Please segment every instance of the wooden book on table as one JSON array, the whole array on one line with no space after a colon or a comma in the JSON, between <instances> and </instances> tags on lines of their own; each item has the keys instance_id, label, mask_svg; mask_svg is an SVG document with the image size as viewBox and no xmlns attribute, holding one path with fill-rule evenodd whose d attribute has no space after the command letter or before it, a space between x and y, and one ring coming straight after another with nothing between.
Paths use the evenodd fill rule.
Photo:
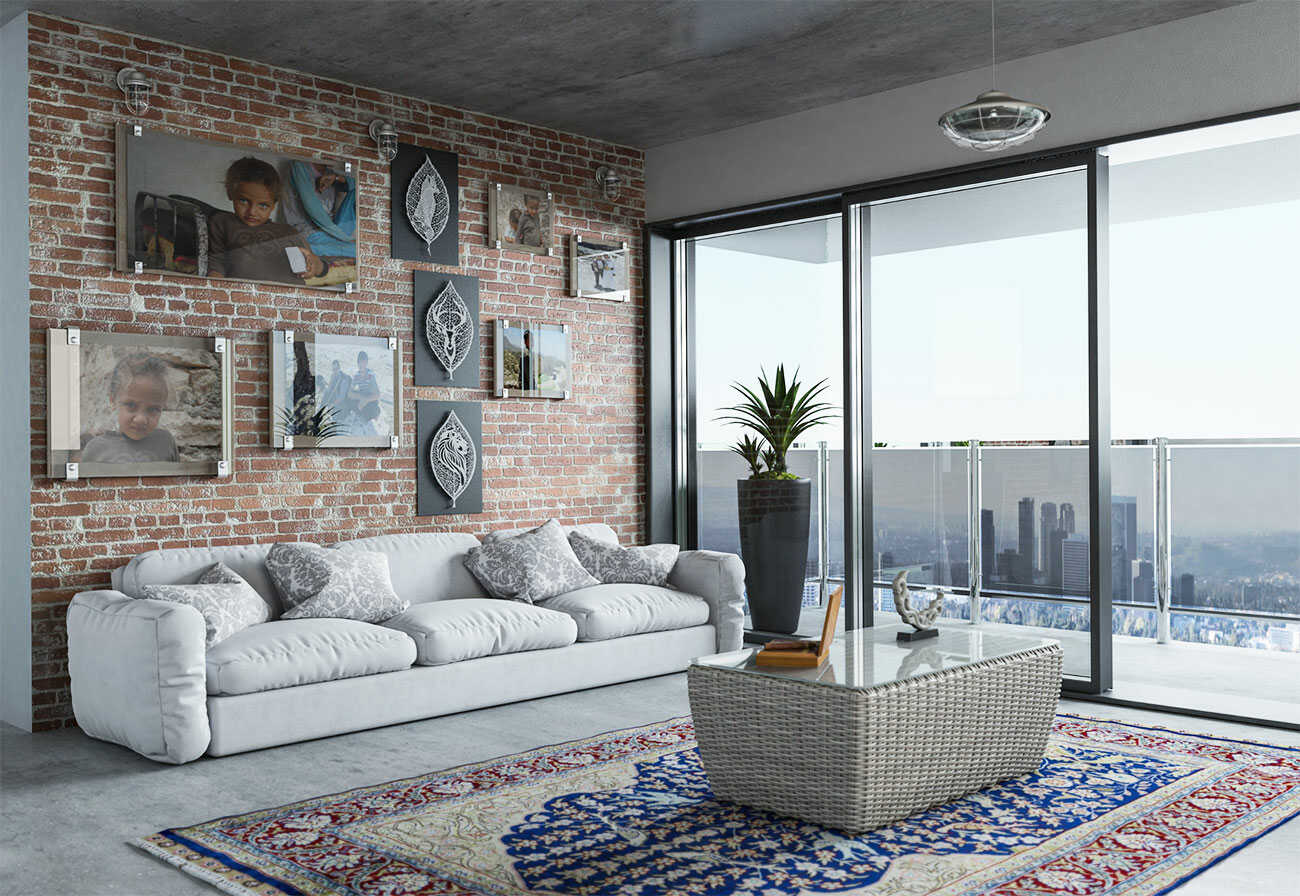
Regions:
<instances>
[{"instance_id":1,"label":"wooden book on table","mask_svg":"<svg viewBox=\"0 0 1300 896\"><path fill-rule=\"evenodd\" d=\"M835 632L842 599L842 586L829 597L820 640L781 640L769 642L755 654L755 664L761 667L817 667L826 660Z\"/></svg>"}]
</instances>

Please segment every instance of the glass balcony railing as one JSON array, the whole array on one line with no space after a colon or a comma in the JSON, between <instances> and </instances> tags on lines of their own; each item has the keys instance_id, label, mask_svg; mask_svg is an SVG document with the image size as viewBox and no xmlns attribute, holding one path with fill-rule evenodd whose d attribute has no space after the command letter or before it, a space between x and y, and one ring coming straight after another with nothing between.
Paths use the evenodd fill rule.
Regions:
<instances>
[{"instance_id":1,"label":"glass balcony railing","mask_svg":"<svg viewBox=\"0 0 1300 896\"><path fill-rule=\"evenodd\" d=\"M1300 440L1153 440L1113 442L1110 563L1114 634L1136 638L1234 646L1300 654ZM906 568L910 585L947 591L946 617L1087 632L1089 581L1087 446L1079 443L1004 443L974 442L873 448L875 607L885 613L893 610L889 581ZM791 469L814 480L814 507L804 604L816 608L843 577L843 454L823 443L791 451ZM700 546L738 552L734 482L745 475L742 462L719 444L698 446Z\"/></svg>"}]
</instances>

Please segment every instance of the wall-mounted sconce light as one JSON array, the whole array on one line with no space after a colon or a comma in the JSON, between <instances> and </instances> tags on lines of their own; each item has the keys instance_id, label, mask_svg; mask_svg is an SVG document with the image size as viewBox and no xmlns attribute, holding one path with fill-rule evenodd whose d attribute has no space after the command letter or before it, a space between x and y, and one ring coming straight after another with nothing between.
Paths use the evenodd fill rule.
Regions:
<instances>
[{"instance_id":1,"label":"wall-mounted sconce light","mask_svg":"<svg viewBox=\"0 0 1300 896\"><path fill-rule=\"evenodd\" d=\"M615 201L620 197L624 181L622 175L616 170L609 166L602 165L597 168L595 174L595 182L599 186L604 197L611 201Z\"/></svg>"},{"instance_id":2,"label":"wall-mounted sconce light","mask_svg":"<svg viewBox=\"0 0 1300 896\"><path fill-rule=\"evenodd\" d=\"M389 122L377 118L369 124L369 134L378 146L378 155L381 161L390 162L396 157L398 150L398 135L393 125Z\"/></svg>"},{"instance_id":3,"label":"wall-mounted sconce light","mask_svg":"<svg viewBox=\"0 0 1300 896\"><path fill-rule=\"evenodd\" d=\"M153 90L153 84L138 70L132 67L126 67L117 73L116 82L124 95L127 108L133 115L141 115L148 110L150 96Z\"/></svg>"}]
</instances>

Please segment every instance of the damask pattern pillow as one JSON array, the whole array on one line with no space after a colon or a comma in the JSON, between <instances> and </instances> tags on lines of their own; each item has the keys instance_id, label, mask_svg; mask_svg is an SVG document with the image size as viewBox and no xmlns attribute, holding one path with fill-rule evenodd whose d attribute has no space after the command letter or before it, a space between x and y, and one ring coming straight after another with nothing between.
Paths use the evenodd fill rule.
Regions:
<instances>
[{"instance_id":1,"label":"damask pattern pillow","mask_svg":"<svg viewBox=\"0 0 1300 896\"><path fill-rule=\"evenodd\" d=\"M143 598L169 601L190 605L199 611L205 621L205 646L209 648L239 631L252 625L264 622L269 618L269 608L260 595L240 576L224 564L218 563L206 570L196 584L172 585L146 585L140 590Z\"/></svg>"},{"instance_id":2,"label":"damask pattern pillow","mask_svg":"<svg viewBox=\"0 0 1300 896\"><path fill-rule=\"evenodd\" d=\"M603 584L623 583L664 586L677 558L680 548L675 544L657 544L640 547L621 547L571 531L568 540L576 556L585 569Z\"/></svg>"},{"instance_id":3,"label":"damask pattern pillow","mask_svg":"<svg viewBox=\"0 0 1300 896\"><path fill-rule=\"evenodd\" d=\"M382 553L357 551L342 552L306 544L276 543L266 557L267 569L280 594L286 608L281 619L312 618L342 618L374 623L382 622L406 610L410 602L398 597L392 587L387 558Z\"/></svg>"},{"instance_id":4,"label":"damask pattern pillow","mask_svg":"<svg viewBox=\"0 0 1300 896\"><path fill-rule=\"evenodd\" d=\"M551 520L541 526L521 535L500 538L468 551L464 563L492 597L533 603L564 593L598 584L577 559L558 520Z\"/></svg>"}]
</instances>

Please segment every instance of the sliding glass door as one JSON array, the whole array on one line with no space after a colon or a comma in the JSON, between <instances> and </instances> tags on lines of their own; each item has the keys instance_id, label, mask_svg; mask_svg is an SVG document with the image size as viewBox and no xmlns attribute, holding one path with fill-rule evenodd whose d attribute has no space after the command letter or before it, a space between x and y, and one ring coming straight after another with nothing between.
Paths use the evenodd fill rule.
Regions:
<instances>
[{"instance_id":1,"label":"sliding glass door","mask_svg":"<svg viewBox=\"0 0 1300 896\"><path fill-rule=\"evenodd\" d=\"M860 532L864 610L877 623L895 621L892 583L903 580L915 591L946 594L944 614L990 630L1047 634L1063 642L1067 678L1083 691L1104 689L1109 674L1107 625L1109 581L1099 581L1098 570L1109 567L1109 530L1109 487L1105 429L1106 378L1096 365L1106 298L1098 271L1105 261L1098 200L1104 198L1105 160L1092 153L981 172L977 178L951 178L855 195L848 205L855 301L861 308L862 405L851 435L861 447Z\"/></svg>"}]
</instances>

